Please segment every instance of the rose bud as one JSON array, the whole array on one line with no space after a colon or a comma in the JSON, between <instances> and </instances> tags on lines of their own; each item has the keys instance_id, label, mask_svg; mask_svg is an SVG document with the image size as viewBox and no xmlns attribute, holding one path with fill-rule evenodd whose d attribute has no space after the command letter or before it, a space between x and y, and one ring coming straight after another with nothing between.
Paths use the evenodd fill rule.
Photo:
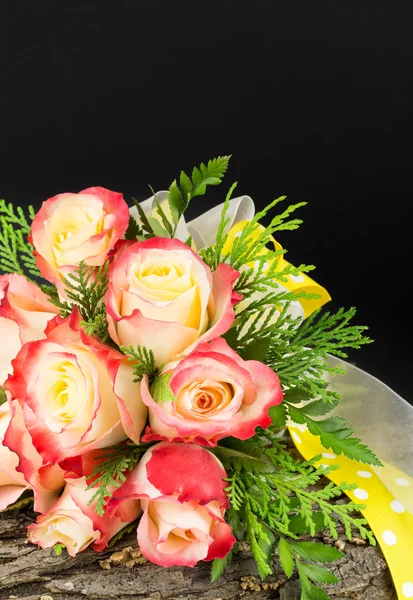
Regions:
<instances>
[{"instance_id":1,"label":"rose bud","mask_svg":"<svg viewBox=\"0 0 413 600\"><path fill-rule=\"evenodd\" d=\"M233 304L242 298L233 291L233 284L240 275L230 265L220 264L214 273L187 245L176 239L154 238L143 242L138 242L124 249L111 269L109 287L106 299L110 335L117 344L128 346L144 346L153 351L157 366L180 357L183 352L188 353L197 341L208 341L226 332L234 320Z\"/></svg>"},{"instance_id":2,"label":"rose bud","mask_svg":"<svg viewBox=\"0 0 413 600\"><path fill-rule=\"evenodd\" d=\"M124 485L116 492L109 505L109 511L119 510L119 506L126 499L140 499L143 512L137 531L138 544L143 555L151 562L165 567L178 566L195 566L198 561L225 557L236 542L230 527L224 520L225 509L229 506L225 491L226 483L224 479L227 475L220 461L206 449L199 446L163 442L150 448L145 454L136 468L132 471Z\"/></svg>"},{"instance_id":3,"label":"rose bud","mask_svg":"<svg viewBox=\"0 0 413 600\"><path fill-rule=\"evenodd\" d=\"M102 266L116 243L124 234L129 224L129 210L122 194L99 187L92 187L77 193L64 193L53 197L43 203L41 208L34 218L31 231L31 241L35 247L37 264L44 278L61 288L61 279L72 271L82 261L91 266Z\"/></svg>"},{"instance_id":4,"label":"rose bud","mask_svg":"<svg viewBox=\"0 0 413 600\"><path fill-rule=\"evenodd\" d=\"M69 555L73 557L91 544L96 551L103 550L114 535L139 516L139 500L128 500L123 503L123 515L128 514L128 520L124 521L115 513L111 516L104 514L101 518L94 508L95 502L88 505L97 489L93 488L87 490L88 485L85 477L74 479L68 479L62 495L47 513L39 516L36 523L28 527L28 537L31 542L43 548L50 548L57 544L64 544Z\"/></svg>"},{"instance_id":5,"label":"rose bud","mask_svg":"<svg viewBox=\"0 0 413 600\"><path fill-rule=\"evenodd\" d=\"M58 462L70 457L80 455L93 449L110 446L129 438L139 444L139 437L146 421L147 410L140 397L140 385L134 382L133 371L125 356L86 334L81 327L81 317L76 308L71 315L65 319L57 317L51 321L46 329L46 339L25 344L13 362L14 373L6 381L5 386L22 407L25 426L30 434L36 449L43 456L44 462Z\"/></svg>"},{"instance_id":6,"label":"rose bud","mask_svg":"<svg viewBox=\"0 0 413 600\"><path fill-rule=\"evenodd\" d=\"M145 441L161 439L200 443L206 445L215 445L219 439L230 436L245 440L253 436L258 426L265 428L272 422L268 414L269 407L281 404L283 395L278 376L267 366L255 360L244 361L228 345L222 338L217 338L210 343L198 345L190 355L178 362L166 365L161 373L171 374L169 384L175 398L163 397L155 401L151 394L146 376L142 381L141 390L143 402L148 406L151 428L145 436Z\"/></svg>"}]
</instances>

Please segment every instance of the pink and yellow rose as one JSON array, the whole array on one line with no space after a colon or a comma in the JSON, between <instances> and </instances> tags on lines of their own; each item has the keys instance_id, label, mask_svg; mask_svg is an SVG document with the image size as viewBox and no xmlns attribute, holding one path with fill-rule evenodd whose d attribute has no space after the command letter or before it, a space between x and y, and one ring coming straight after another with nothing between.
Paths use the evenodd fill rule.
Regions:
<instances>
[{"instance_id":1,"label":"pink and yellow rose","mask_svg":"<svg viewBox=\"0 0 413 600\"><path fill-rule=\"evenodd\" d=\"M109 540L128 524L136 519L140 513L139 501L133 499L124 501L122 508L122 516L127 515L127 521L122 520L115 512L111 517L107 514L101 517L97 513L93 502L89 504L96 491L95 487L87 490L88 485L85 477L75 479L67 478L65 489L61 496L48 512L39 516L36 523L28 527L28 537L31 542L37 544L43 548L49 548L62 543L70 556L74 556L92 544L95 551L102 551L108 544Z\"/></svg>"},{"instance_id":2,"label":"pink and yellow rose","mask_svg":"<svg viewBox=\"0 0 413 600\"><path fill-rule=\"evenodd\" d=\"M224 480L226 473L221 463L207 450L199 446L163 442L149 449L129 476L125 484L116 492L110 504L110 513L116 510L122 516L122 503L126 499L140 499L143 512L137 531L138 544L143 555L150 561L163 567L178 566L195 566L198 561L225 557L231 549L236 540L232 534L230 526L225 522L224 513L229 504L225 491L226 484Z\"/></svg>"},{"instance_id":3,"label":"pink and yellow rose","mask_svg":"<svg viewBox=\"0 0 413 600\"><path fill-rule=\"evenodd\" d=\"M8 401L0 405L0 510L3 510L18 500L25 491L32 490L34 494L34 510L42 512L48 510L57 499L58 495L64 484L62 469L56 464L50 464L44 465L42 458L34 447L30 436L24 425L22 409L16 400L12 401L8 392Z\"/></svg>"},{"instance_id":4,"label":"pink and yellow rose","mask_svg":"<svg viewBox=\"0 0 413 600\"><path fill-rule=\"evenodd\" d=\"M230 436L244 440L253 436L257 427L266 428L271 422L268 412L269 408L281 403L283 395L278 377L269 367L255 360L243 361L222 338L218 338L209 343L198 345L190 355L177 362L166 365L162 372L170 375L169 384L175 399L167 398L160 398L155 401L151 393L146 376L142 381L141 390L143 402L148 406L151 429L146 435L145 440L165 439L215 445L219 439Z\"/></svg>"},{"instance_id":5,"label":"pink and yellow rose","mask_svg":"<svg viewBox=\"0 0 413 600\"><path fill-rule=\"evenodd\" d=\"M37 264L44 278L61 288L61 279L73 270L82 261L91 266L102 266L116 243L124 234L129 224L129 210L122 194L99 187L90 187L78 193L64 193L53 197L43 203L32 224L31 239L36 251Z\"/></svg>"},{"instance_id":6,"label":"pink and yellow rose","mask_svg":"<svg viewBox=\"0 0 413 600\"><path fill-rule=\"evenodd\" d=\"M8 378L5 387L20 404L23 411L24 424L32 439L35 447L46 463L54 463L92 450L113 445L130 437L137 444L147 416L147 409L140 399L139 384L134 382L132 370L125 356L88 335L81 329L79 312L76 308L67 319L56 317L46 328L46 339L25 344L13 362L13 375Z\"/></svg>"},{"instance_id":7,"label":"pink and yellow rose","mask_svg":"<svg viewBox=\"0 0 413 600\"><path fill-rule=\"evenodd\" d=\"M45 338L44 331L49 320L56 316L58 309L50 303L47 297L38 286L28 280L23 276L18 274L0 275L0 338L2 342L0 346L0 385L2 385L12 370L11 363L24 343Z\"/></svg>"},{"instance_id":8,"label":"pink and yellow rose","mask_svg":"<svg viewBox=\"0 0 413 600\"><path fill-rule=\"evenodd\" d=\"M242 298L233 291L233 285L240 274L230 266L222 263L212 274L209 267L184 243L176 239L154 238L143 242L138 242L124 249L111 270L109 287L106 300L110 335L117 344L128 346L144 346L154 351L157 366L180 357L191 350L196 343L208 341L228 331L234 319L233 304Z\"/></svg>"}]
</instances>

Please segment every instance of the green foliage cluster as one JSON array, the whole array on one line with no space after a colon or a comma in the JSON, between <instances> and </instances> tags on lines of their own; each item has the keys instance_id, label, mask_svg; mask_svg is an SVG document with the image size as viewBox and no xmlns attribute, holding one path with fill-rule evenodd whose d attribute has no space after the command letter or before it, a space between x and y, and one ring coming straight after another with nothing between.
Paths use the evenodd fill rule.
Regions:
<instances>
[{"instance_id":1,"label":"green foliage cluster","mask_svg":"<svg viewBox=\"0 0 413 600\"><path fill-rule=\"evenodd\" d=\"M94 335L98 337L104 342L109 341L108 327L106 315L106 309L104 301L108 286L108 278L109 260L102 267L87 266L84 261L81 261L78 267L75 268L73 273L69 273L63 280L65 287L65 293L68 300L62 300L59 296L55 286L47 285L42 286L43 291L49 295L51 303L59 308L60 315L64 318L70 315L76 305L83 319L82 324L83 329L90 335Z\"/></svg>"},{"instance_id":2,"label":"green foliage cluster","mask_svg":"<svg viewBox=\"0 0 413 600\"><path fill-rule=\"evenodd\" d=\"M305 592L309 595L311 591L309 580L320 583L331 583L336 580L329 571L316 565L303 563L301 559L318 562L330 562L341 557L334 548L315 543L295 541L299 534L308 533L313 537L318 530L326 528L334 539L338 536L337 524L341 521L348 539L352 539L352 527L356 528L363 539L367 539L374 544L375 540L366 526L366 521L354 513L364 507L351 502L337 505L336 500L356 486L343 483L337 485L331 482L317 489L312 488L316 483L320 487L321 478L336 467L315 467L320 455L309 461L295 460L281 443L274 439L269 443L268 436L262 431L251 440L243 442L230 438L223 440L218 447L211 450L225 466L228 476L227 492L230 500L229 521L239 542L246 539L250 546L262 578L272 573L271 563L276 550L276 542L278 538L278 552L281 564L287 576L291 577L295 564ZM213 581L222 573L223 565L218 559L213 567L212 576Z\"/></svg>"},{"instance_id":3,"label":"green foliage cluster","mask_svg":"<svg viewBox=\"0 0 413 600\"><path fill-rule=\"evenodd\" d=\"M135 349L132 345L131 347L121 346L120 349L128 358L129 363L132 365L133 369L134 381L139 383L145 375L147 375L150 383L153 381L158 371L155 365L155 360L153 351L141 346L137 346Z\"/></svg>"},{"instance_id":4,"label":"green foliage cluster","mask_svg":"<svg viewBox=\"0 0 413 600\"><path fill-rule=\"evenodd\" d=\"M372 341L364 333L367 327L350 324L356 312L354 308L347 310L342 308L336 313L317 311L303 322L291 315L291 303L302 299L318 298L315 294L288 291L282 285L289 276L311 271L315 267L303 265L295 267L289 264L283 266L280 260L285 253L285 249L268 249L269 244L274 247L273 235L280 230L296 230L303 221L291 217L296 209L302 207L305 202L290 206L278 215L274 216L267 227L261 226L260 221L267 216L269 211L285 200L285 196L276 199L250 221L229 248L227 226L229 221L227 214L233 185L224 203L215 245L202 250L201 255L213 270L221 262L225 262L242 272L234 288L243 295L243 300L235 308L236 318L232 327L224 336L230 346L245 359L254 359L264 362L277 373L285 394L285 402L274 412L278 427L286 426L287 416L299 423L306 424L311 432L319 436L325 448L333 448L334 452L363 462L377 465L381 463L369 449L356 438L351 437L353 431L341 417L335 417L313 420L312 416L323 417L335 407L339 398L338 394L328 389L326 374L339 374L344 371L328 366L328 354L346 359L346 348L358 348ZM310 399L320 399L319 403L306 410L303 402ZM318 414L314 415L316 405Z\"/></svg>"},{"instance_id":5,"label":"green foliage cluster","mask_svg":"<svg viewBox=\"0 0 413 600\"><path fill-rule=\"evenodd\" d=\"M201 163L200 168L194 167L190 178L183 170L180 174L179 183L175 179L169 188L166 205L161 206L152 187L158 219L153 216L146 216L140 204L134 199L141 223L137 223L135 219L131 218L126 237L128 239L142 239L154 237L160 237L173 238L175 234L180 219L189 205L190 201L195 197L204 195L208 186L212 186L220 184L224 175L227 170L230 156L224 156L209 160L207 164Z\"/></svg>"},{"instance_id":6,"label":"green foliage cluster","mask_svg":"<svg viewBox=\"0 0 413 600\"><path fill-rule=\"evenodd\" d=\"M113 494L126 480L128 472L132 471L138 463L142 455L148 448L148 444L140 444L139 446L130 442L104 449L96 460L96 465L87 479L89 483L87 490L91 489L96 490L89 502L100 516L103 516L106 505Z\"/></svg>"},{"instance_id":7,"label":"green foliage cluster","mask_svg":"<svg viewBox=\"0 0 413 600\"><path fill-rule=\"evenodd\" d=\"M34 248L26 238L30 233L30 225L22 208L17 206L15 209L12 203L7 204L3 199L0 199L0 273L16 273L24 275L28 274L34 277L40 277L40 272L37 267L34 255ZM29 219L32 220L35 215L33 207L29 205L28 210Z\"/></svg>"}]
</instances>

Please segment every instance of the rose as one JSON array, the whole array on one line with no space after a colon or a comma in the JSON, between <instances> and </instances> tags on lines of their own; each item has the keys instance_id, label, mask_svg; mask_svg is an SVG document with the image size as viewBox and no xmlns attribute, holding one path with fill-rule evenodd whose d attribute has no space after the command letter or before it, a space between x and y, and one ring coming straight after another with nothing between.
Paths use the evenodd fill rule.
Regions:
<instances>
[{"instance_id":1,"label":"rose","mask_svg":"<svg viewBox=\"0 0 413 600\"><path fill-rule=\"evenodd\" d=\"M46 339L25 344L13 362L14 372L5 383L5 387L22 406L25 426L30 434L36 449L43 456L44 462L58 462L66 458L82 454L96 448L103 448L117 443L129 437L139 444L139 436L146 421L147 410L140 398L139 385L133 381L134 376L125 356L85 334L80 325L81 321L79 311L75 308L71 315L65 319L57 316L46 328Z\"/></svg>"},{"instance_id":2,"label":"rose","mask_svg":"<svg viewBox=\"0 0 413 600\"><path fill-rule=\"evenodd\" d=\"M231 289L240 274L227 264L220 264L213 274L205 263L187 245L176 239L154 238L143 242L138 242L123 250L112 268L106 302L110 335L116 343L128 346L145 346L153 351L157 365L173 360L188 352L199 341L208 341L226 332L234 320L233 304L242 298Z\"/></svg>"},{"instance_id":3,"label":"rose","mask_svg":"<svg viewBox=\"0 0 413 600\"><path fill-rule=\"evenodd\" d=\"M143 555L153 563L166 567L175 566L194 566L200 560L211 560L225 557L235 542L230 526L224 521L224 513L229 504L225 491L226 484L223 480L227 475L221 463L208 451L200 446L164 442L150 448L145 454L136 468L132 471L124 485L116 492L109 505L109 512L116 510L125 499L140 498L143 512L137 531L138 544Z\"/></svg>"},{"instance_id":4,"label":"rose","mask_svg":"<svg viewBox=\"0 0 413 600\"><path fill-rule=\"evenodd\" d=\"M95 551L101 551L107 546L110 539L130 522L134 521L139 515L139 501L135 500L126 501L126 506L122 506L122 515L128 514L128 520L124 521L115 513L111 518L106 513L101 518L96 511L93 503L88 505L96 491L95 487L87 490L88 485L85 477L74 479L68 478L63 493L48 513L39 516L36 523L28 527L28 537L31 542L39 545L43 548L48 548L60 543L65 546L70 556L74 556L92 543Z\"/></svg>"},{"instance_id":5,"label":"rose","mask_svg":"<svg viewBox=\"0 0 413 600\"><path fill-rule=\"evenodd\" d=\"M14 503L28 487L28 483L24 479L23 475L16 470L18 463L18 457L6 447L3 444L4 435L10 422L10 412L7 402L0 406L0 511L4 510L9 505Z\"/></svg>"},{"instance_id":6,"label":"rose","mask_svg":"<svg viewBox=\"0 0 413 600\"><path fill-rule=\"evenodd\" d=\"M45 201L33 221L31 232L31 240L35 248L37 264L43 276L60 287L62 277L71 272L82 261L91 266L102 266L106 260L109 252L118 240L123 237L129 222L129 209L121 194L100 187L91 187L76 194L70 193L59 194Z\"/></svg>"},{"instance_id":7,"label":"rose","mask_svg":"<svg viewBox=\"0 0 413 600\"><path fill-rule=\"evenodd\" d=\"M42 457L38 454L34 447L30 436L24 426L23 411L17 401L11 401L10 393L6 392L8 398L6 402L0 406L0 511L17 501L22 493L30 489L34 491L34 509L41 512L49 509L57 499L59 492L64 485L63 472L58 465L43 465Z\"/></svg>"},{"instance_id":8,"label":"rose","mask_svg":"<svg viewBox=\"0 0 413 600\"><path fill-rule=\"evenodd\" d=\"M257 427L267 428L271 421L267 409L282 402L282 392L278 377L269 367L255 360L244 361L234 352L222 338L218 338L209 343L198 345L190 355L180 361L165 366L162 372L170 375L169 384L175 398L163 397L154 400L151 394L146 376L142 381L141 389L142 399L149 409L150 422L152 430L146 434L144 440L165 439L215 445L219 439L229 436L245 439L253 436Z\"/></svg>"},{"instance_id":9,"label":"rose","mask_svg":"<svg viewBox=\"0 0 413 600\"><path fill-rule=\"evenodd\" d=\"M0 346L0 385L2 385L7 377L11 372L11 363L23 344L29 341L37 340L45 337L44 332L47 322L57 314L58 309L51 304L46 295L33 283L28 281L24 276L16 274L0 276L0 338L2 342Z\"/></svg>"}]
</instances>

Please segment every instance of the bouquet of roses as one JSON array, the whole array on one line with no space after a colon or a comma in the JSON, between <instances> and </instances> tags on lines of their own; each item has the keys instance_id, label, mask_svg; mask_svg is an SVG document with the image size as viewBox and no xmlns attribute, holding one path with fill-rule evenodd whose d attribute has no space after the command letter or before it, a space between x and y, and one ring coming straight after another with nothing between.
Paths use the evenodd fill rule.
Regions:
<instances>
[{"instance_id":1,"label":"bouquet of roses","mask_svg":"<svg viewBox=\"0 0 413 600\"><path fill-rule=\"evenodd\" d=\"M304 203L289 207L269 219L266 227L260 223L285 197L279 198L247 221L233 217L241 199L230 200L236 185L231 186L221 210L203 218L214 237L205 243L197 228L186 225L183 215L190 202L221 182L230 157L220 157L194 169L190 178L183 171L167 190L130 210L122 195L100 187L58 195L44 202L37 215L30 207L30 223L22 209L0 201L0 299L0 509L17 508L33 501L38 518L28 529L29 541L74 556L90 545L98 552L125 532L136 528L139 547L146 559L165 567L213 560L212 579L218 579L242 540L249 544L262 578L271 573L271 562L277 554L287 577L297 568L303 587L303 598L328 598L314 583L337 581L332 572L316 563L331 562L343 555L333 546L299 541L297 536L327 527L335 538L339 521L351 538L351 527L374 542L364 520L353 514L359 505L334 503L351 485L324 484L322 479L333 467L294 457L279 438L291 420L308 427L327 448L361 462L380 464L374 454L353 435L343 419L325 416L339 402L338 394L328 389L324 374L339 371L328 364L328 353L343 357L345 347L356 348L370 340L362 336L365 328L349 324L355 310L320 314L312 309L329 298L293 285L307 277L312 266L294 267L284 259L285 251L273 237L281 230L295 230L301 222L290 215Z\"/></svg>"}]
</instances>

